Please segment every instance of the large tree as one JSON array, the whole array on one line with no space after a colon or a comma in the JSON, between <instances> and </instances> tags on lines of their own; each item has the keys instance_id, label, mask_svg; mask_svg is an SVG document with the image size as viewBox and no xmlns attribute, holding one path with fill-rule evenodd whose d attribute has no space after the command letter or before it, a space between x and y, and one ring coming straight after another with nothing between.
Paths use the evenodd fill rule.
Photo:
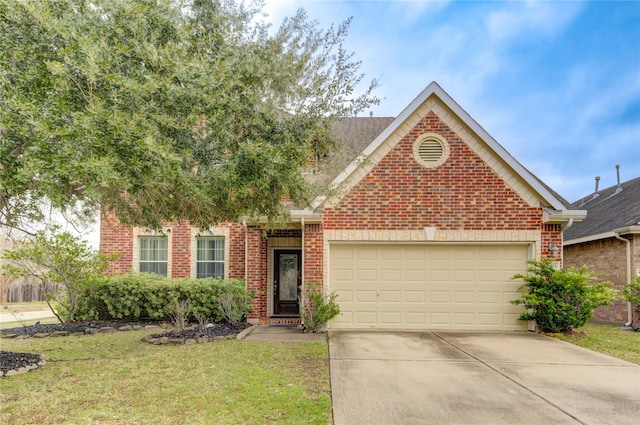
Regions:
<instances>
[{"instance_id":1,"label":"large tree","mask_svg":"<svg viewBox=\"0 0 640 425\"><path fill-rule=\"evenodd\" d=\"M0 0L0 225L15 226L43 218L43 206L84 213L107 207L125 223L157 228L163 220L186 219L200 227L246 215L279 216L283 197L304 205L310 194L300 172L309 156L332 145L329 121L352 115L378 101L371 94L375 81L357 93L362 82L359 64L343 46L349 22L323 30L301 10L275 30L261 22L261 4L219 0L58 0L44 1Z\"/></svg>"}]
</instances>

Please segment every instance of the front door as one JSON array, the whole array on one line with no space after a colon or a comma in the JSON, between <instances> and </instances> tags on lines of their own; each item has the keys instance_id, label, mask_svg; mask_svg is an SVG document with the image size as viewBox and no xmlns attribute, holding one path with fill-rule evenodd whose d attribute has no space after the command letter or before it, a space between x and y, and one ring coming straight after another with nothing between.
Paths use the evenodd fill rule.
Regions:
<instances>
[{"instance_id":1,"label":"front door","mask_svg":"<svg viewBox=\"0 0 640 425\"><path fill-rule=\"evenodd\" d=\"M299 315L299 305L298 298L300 293L301 283L301 250L274 250L274 314L279 315Z\"/></svg>"}]
</instances>

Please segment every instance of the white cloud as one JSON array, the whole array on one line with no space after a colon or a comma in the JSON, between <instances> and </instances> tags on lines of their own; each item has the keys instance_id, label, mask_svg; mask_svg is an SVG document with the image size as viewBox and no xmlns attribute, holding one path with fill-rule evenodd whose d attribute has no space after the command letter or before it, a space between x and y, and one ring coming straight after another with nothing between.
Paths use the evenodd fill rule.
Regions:
<instances>
[{"instance_id":1,"label":"white cloud","mask_svg":"<svg viewBox=\"0 0 640 425\"><path fill-rule=\"evenodd\" d=\"M568 2L521 1L505 3L503 8L492 12L486 17L485 24L489 33L494 40L504 40L524 37L528 38L533 36L538 37L553 38L567 26L580 12L582 5L577 2Z\"/></svg>"}]
</instances>

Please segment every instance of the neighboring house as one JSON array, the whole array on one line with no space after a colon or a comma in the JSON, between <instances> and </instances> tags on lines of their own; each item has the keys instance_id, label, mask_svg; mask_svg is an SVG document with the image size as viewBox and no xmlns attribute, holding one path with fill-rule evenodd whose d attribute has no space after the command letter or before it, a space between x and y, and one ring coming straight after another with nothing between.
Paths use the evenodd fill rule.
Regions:
<instances>
[{"instance_id":1,"label":"neighboring house","mask_svg":"<svg viewBox=\"0 0 640 425\"><path fill-rule=\"evenodd\" d=\"M621 292L633 274L640 275L640 177L600 191L596 188L595 193L575 202L572 207L588 210L588 215L585 220L566 229L563 247L565 262L565 266L580 267L587 264L602 280L612 281L617 289ZM640 311L623 300L617 300L612 306L596 308L594 315L594 320L631 325L632 321L636 323L640 320Z\"/></svg>"},{"instance_id":2,"label":"neighboring house","mask_svg":"<svg viewBox=\"0 0 640 425\"><path fill-rule=\"evenodd\" d=\"M344 150L318 162L319 174L308 176L316 180L329 179L337 189L329 196L316 199L312 208L291 210L288 222L273 227L257 222L222 223L204 231L177 222L158 232L121 226L113 216L104 215L101 227L101 251L122 253L112 272L151 271L174 277L245 277L247 286L257 294L249 321L263 323L300 323L298 297L305 282L318 282L337 294L342 313L329 324L333 328L453 329L498 330L527 329L518 319L523 307L511 305L523 282L511 279L513 275L527 270L527 260L553 256L561 266L562 226L583 219L586 213L572 208L513 158L436 83L432 83L396 118L346 118L334 126L334 131L345 139Z\"/></svg>"}]
</instances>

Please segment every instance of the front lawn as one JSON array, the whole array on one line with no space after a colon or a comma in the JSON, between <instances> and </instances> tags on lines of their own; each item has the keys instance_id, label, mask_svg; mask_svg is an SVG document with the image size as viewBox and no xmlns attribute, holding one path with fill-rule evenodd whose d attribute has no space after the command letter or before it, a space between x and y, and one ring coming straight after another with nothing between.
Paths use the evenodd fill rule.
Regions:
<instances>
[{"instance_id":1,"label":"front lawn","mask_svg":"<svg viewBox=\"0 0 640 425\"><path fill-rule=\"evenodd\" d=\"M618 325L608 325L588 323L584 326L576 331L583 331L587 334L584 336L569 336L561 334L551 334L556 338L564 340L585 348L625 360L633 363L640 364L640 333L636 332L620 330Z\"/></svg>"},{"instance_id":2,"label":"front lawn","mask_svg":"<svg viewBox=\"0 0 640 425\"><path fill-rule=\"evenodd\" d=\"M23 374L0 379L0 421L4 424L291 424L328 424L331 420L328 350L327 343L260 343L231 340L186 346L155 346L141 342L141 338L150 331L136 331L107 334L38 339L0 340L2 350L43 354L51 358L44 368Z\"/></svg>"}]
</instances>

